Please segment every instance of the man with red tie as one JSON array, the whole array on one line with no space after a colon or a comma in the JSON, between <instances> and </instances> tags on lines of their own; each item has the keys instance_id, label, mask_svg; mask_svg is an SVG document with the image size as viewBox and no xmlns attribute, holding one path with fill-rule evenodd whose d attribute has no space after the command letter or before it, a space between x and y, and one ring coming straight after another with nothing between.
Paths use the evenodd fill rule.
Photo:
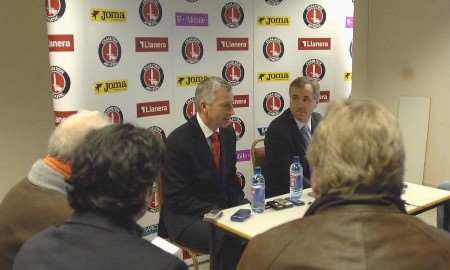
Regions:
<instances>
[{"instance_id":1,"label":"man with red tie","mask_svg":"<svg viewBox=\"0 0 450 270\"><path fill-rule=\"evenodd\" d=\"M162 171L163 203L160 219L159 236L168 236L171 240L204 253L209 253L209 224L203 220L203 215L213 209L221 209L235 206L243 202L244 196L241 184L236 179L236 136L231 124L230 118L234 114L231 87L226 81L217 77L211 77L198 84L195 93L195 102L197 114L172 132L166 140L167 152L166 162ZM223 257L222 261L237 264L240 254L240 242L230 240L228 236L220 235L219 240L222 247L219 252ZM233 265L224 265L224 269L231 269Z\"/></svg>"}]
</instances>

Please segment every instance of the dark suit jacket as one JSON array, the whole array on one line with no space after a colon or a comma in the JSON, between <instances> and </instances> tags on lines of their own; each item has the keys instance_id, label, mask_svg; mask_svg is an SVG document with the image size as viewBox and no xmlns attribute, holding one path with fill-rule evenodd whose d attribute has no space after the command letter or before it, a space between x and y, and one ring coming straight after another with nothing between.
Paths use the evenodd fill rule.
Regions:
<instances>
[{"instance_id":1,"label":"dark suit jacket","mask_svg":"<svg viewBox=\"0 0 450 270\"><path fill-rule=\"evenodd\" d=\"M221 165L220 169L216 169L210 148L196 118L192 118L176 129L169 135L166 141L167 155L165 164L162 171L163 203L159 227L159 235L163 237L169 236L173 240L190 224L203 218L203 214L214 208L226 208L237 205L242 202L244 196L242 188L236 179L236 137L232 127L220 128L221 157L220 161Z\"/></svg>"},{"instance_id":2,"label":"dark suit jacket","mask_svg":"<svg viewBox=\"0 0 450 270\"><path fill-rule=\"evenodd\" d=\"M266 163L263 168L263 174L266 180L266 196L270 197L287 193L289 192L289 169L293 156L298 155L300 158L300 162L303 168L303 174L305 178L304 183L305 188L309 187L310 169L305 157L306 151L305 143L290 109L288 109L272 121L269 126L264 139L266 156ZM313 133L318 124L321 119L321 114L313 112L311 116L311 134Z\"/></svg>"},{"instance_id":3,"label":"dark suit jacket","mask_svg":"<svg viewBox=\"0 0 450 270\"><path fill-rule=\"evenodd\" d=\"M134 223L127 226L118 226L102 215L94 212L76 213L60 227L52 227L38 234L24 244L16 258L13 269L18 270L97 270L101 269L116 270L138 270L159 269L188 270L187 266L179 259L172 255L167 253L140 237L142 229Z\"/></svg>"}]
</instances>

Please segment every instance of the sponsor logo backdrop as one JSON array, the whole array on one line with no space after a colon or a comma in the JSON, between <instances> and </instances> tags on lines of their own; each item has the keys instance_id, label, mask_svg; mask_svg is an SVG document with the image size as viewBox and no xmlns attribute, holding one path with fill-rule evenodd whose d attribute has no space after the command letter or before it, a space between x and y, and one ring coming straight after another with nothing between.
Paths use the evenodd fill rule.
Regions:
<instances>
[{"instance_id":1,"label":"sponsor logo backdrop","mask_svg":"<svg viewBox=\"0 0 450 270\"><path fill-rule=\"evenodd\" d=\"M320 80L322 92L318 111L323 112L329 100L349 98L351 90L351 56L353 25L353 1L309 0L267 0L263 1L251 0L217 1L204 0L192 1L137 0L119 1L95 0L87 1L45 0L49 40L50 74L50 90L53 95L55 123L60 123L66 117L82 109L99 110L108 115L114 123L130 122L156 132L163 138L196 112L192 102L196 85L207 76L221 76L233 85L235 113L232 119L238 140L237 146L238 170L247 180L251 179L252 172L249 148L254 139L263 137L269 123L289 106L288 85L292 79L305 73ZM152 239L156 235L159 209L155 193L149 206L151 210L140 222L146 229L147 237ZM247 195L251 184L246 183Z\"/></svg>"}]
</instances>

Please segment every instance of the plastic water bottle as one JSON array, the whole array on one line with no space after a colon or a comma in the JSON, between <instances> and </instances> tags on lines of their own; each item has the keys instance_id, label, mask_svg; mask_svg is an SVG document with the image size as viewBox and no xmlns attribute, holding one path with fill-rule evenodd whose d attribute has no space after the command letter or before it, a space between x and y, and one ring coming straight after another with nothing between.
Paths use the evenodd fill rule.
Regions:
<instances>
[{"instance_id":1,"label":"plastic water bottle","mask_svg":"<svg viewBox=\"0 0 450 270\"><path fill-rule=\"evenodd\" d=\"M294 155L292 164L290 166L290 199L295 200L300 200L301 196L302 196L303 186L303 169L300 163L299 156L295 156Z\"/></svg>"},{"instance_id":2,"label":"plastic water bottle","mask_svg":"<svg viewBox=\"0 0 450 270\"><path fill-rule=\"evenodd\" d=\"M252 210L256 213L260 213L264 212L265 208L265 181L263 176L261 172L261 167L257 166L255 169L251 184L251 195L252 193L251 202L251 206Z\"/></svg>"}]
</instances>

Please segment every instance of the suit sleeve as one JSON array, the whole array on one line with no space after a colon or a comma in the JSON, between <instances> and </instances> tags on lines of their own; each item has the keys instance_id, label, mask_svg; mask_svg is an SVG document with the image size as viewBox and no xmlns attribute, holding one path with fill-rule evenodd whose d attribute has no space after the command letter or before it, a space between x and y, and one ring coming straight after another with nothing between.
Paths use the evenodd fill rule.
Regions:
<instances>
[{"instance_id":1,"label":"suit sleeve","mask_svg":"<svg viewBox=\"0 0 450 270\"><path fill-rule=\"evenodd\" d=\"M189 152L186 148L186 144L178 143L178 140L167 140L167 158L163 170L163 186L164 202L172 210L179 214L194 215L200 213L205 213L212 209L218 207L208 202L202 201L195 197L191 191L193 179L192 178L192 172L188 161L192 158Z\"/></svg>"},{"instance_id":2,"label":"suit sleeve","mask_svg":"<svg viewBox=\"0 0 450 270\"><path fill-rule=\"evenodd\" d=\"M288 192L289 182L289 168L291 161L291 150L288 142L289 140L286 134L287 131L279 127L270 125L269 127L264 140L267 163L266 164L267 173L266 178L266 193L268 197L283 194Z\"/></svg>"}]
</instances>

